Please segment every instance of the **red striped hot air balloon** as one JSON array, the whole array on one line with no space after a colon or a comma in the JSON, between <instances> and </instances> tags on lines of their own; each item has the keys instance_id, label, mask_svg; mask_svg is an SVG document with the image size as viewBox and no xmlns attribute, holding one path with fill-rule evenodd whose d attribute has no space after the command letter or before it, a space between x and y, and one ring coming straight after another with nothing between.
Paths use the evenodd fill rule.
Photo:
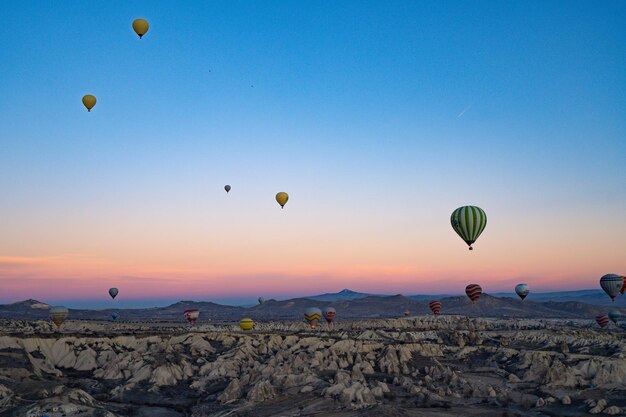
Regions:
<instances>
[{"instance_id":1,"label":"red striped hot air balloon","mask_svg":"<svg viewBox=\"0 0 626 417\"><path fill-rule=\"evenodd\" d=\"M192 309L188 309L184 311L184 315L186 319L187 319L189 323L195 323L198 318L200 313L198 308L194 308Z\"/></svg>"},{"instance_id":2,"label":"red striped hot air balloon","mask_svg":"<svg viewBox=\"0 0 626 417\"><path fill-rule=\"evenodd\" d=\"M623 295L626 290L626 276L621 276L623 282L622 287L620 290L620 294Z\"/></svg>"},{"instance_id":3,"label":"red striped hot air balloon","mask_svg":"<svg viewBox=\"0 0 626 417\"><path fill-rule=\"evenodd\" d=\"M429 304L429 306L434 315L438 315L441 309L442 304L441 303L440 301L431 301Z\"/></svg>"},{"instance_id":4,"label":"red striped hot air balloon","mask_svg":"<svg viewBox=\"0 0 626 417\"><path fill-rule=\"evenodd\" d=\"M474 304L481 295L482 293L482 289L480 285L476 284L471 284L466 287L465 291L467 295Z\"/></svg>"},{"instance_id":5,"label":"red striped hot air balloon","mask_svg":"<svg viewBox=\"0 0 626 417\"><path fill-rule=\"evenodd\" d=\"M334 319L336 315L336 310L332 307L326 307L323 311L323 315L329 325L332 324Z\"/></svg>"},{"instance_id":6,"label":"red striped hot air balloon","mask_svg":"<svg viewBox=\"0 0 626 417\"><path fill-rule=\"evenodd\" d=\"M595 319L598 324L601 328L603 328L608 325L609 321L609 317L606 315L597 315Z\"/></svg>"}]
</instances>

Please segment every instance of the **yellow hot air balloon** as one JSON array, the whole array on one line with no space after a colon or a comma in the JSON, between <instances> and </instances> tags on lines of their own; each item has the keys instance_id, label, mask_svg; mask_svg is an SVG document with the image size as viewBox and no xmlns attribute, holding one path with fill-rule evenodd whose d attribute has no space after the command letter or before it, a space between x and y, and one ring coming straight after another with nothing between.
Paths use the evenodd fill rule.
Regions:
<instances>
[{"instance_id":1,"label":"yellow hot air balloon","mask_svg":"<svg viewBox=\"0 0 626 417\"><path fill-rule=\"evenodd\" d=\"M140 19L135 19L132 24L132 27L139 37L141 39L143 35L147 32L149 28L149 24L148 23L145 19L139 18Z\"/></svg>"},{"instance_id":2,"label":"yellow hot air balloon","mask_svg":"<svg viewBox=\"0 0 626 417\"><path fill-rule=\"evenodd\" d=\"M281 207L282 208L284 208L284 206L287 202L289 198L288 194L285 192L280 192L276 194L276 200Z\"/></svg>"},{"instance_id":3,"label":"yellow hot air balloon","mask_svg":"<svg viewBox=\"0 0 626 417\"><path fill-rule=\"evenodd\" d=\"M84 96L83 95L82 102L87 109L89 113L94 106L95 106L96 102L97 101L95 96L88 94Z\"/></svg>"},{"instance_id":4,"label":"yellow hot air balloon","mask_svg":"<svg viewBox=\"0 0 626 417\"><path fill-rule=\"evenodd\" d=\"M239 324L241 329L244 331L248 331L252 330L254 326L254 322L252 319L248 318L245 318L241 320Z\"/></svg>"}]
</instances>

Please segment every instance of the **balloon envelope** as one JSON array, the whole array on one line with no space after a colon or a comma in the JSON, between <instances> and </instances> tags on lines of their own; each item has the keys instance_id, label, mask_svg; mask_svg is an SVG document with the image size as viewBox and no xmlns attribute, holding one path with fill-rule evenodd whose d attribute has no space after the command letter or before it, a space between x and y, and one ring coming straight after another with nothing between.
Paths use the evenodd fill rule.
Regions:
<instances>
[{"instance_id":1,"label":"balloon envelope","mask_svg":"<svg viewBox=\"0 0 626 417\"><path fill-rule=\"evenodd\" d=\"M84 96L83 95L82 101L85 107L87 108L88 112L95 106L96 102L97 101L95 96L89 94Z\"/></svg>"},{"instance_id":2,"label":"balloon envelope","mask_svg":"<svg viewBox=\"0 0 626 417\"><path fill-rule=\"evenodd\" d=\"M112 312L114 313L111 313L111 316L113 321L117 320L117 319L119 316L120 315L116 312Z\"/></svg>"},{"instance_id":3,"label":"balloon envelope","mask_svg":"<svg viewBox=\"0 0 626 417\"><path fill-rule=\"evenodd\" d=\"M108 292L109 292L109 294L113 299L118 295L119 291L117 288L110 288Z\"/></svg>"},{"instance_id":4,"label":"balloon envelope","mask_svg":"<svg viewBox=\"0 0 626 417\"><path fill-rule=\"evenodd\" d=\"M61 325L65 320L69 313L69 311L66 307L62 306L56 306L51 308L49 314L51 319L55 324L59 329Z\"/></svg>"},{"instance_id":5,"label":"balloon envelope","mask_svg":"<svg viewBox=\"0 0 626 417\"><path fill-rule=\"evenodd\" d=\"M254 326L254 322L252 319L248 318L245 318L241 320L239 324L241 329L244 331L250 331Z\"/></svg>"},{"instance_id":6,"label":"balloon envelope","mask_svg":"<svg viewBox=\"0 0 626 417\"><path fill-rule=\"evenodd\" d=\"M281 207L282 208L284 208L284 206L287 202L289 198L288 194L285 192L280 192L276 194L276 200Z\"/></svg>"},{"instance_id":7,"label":"balloon envelope","mask_svg":"<svg viewBox=\"0 0 626 417\"><path fill-rule=\"evenodd\" d=\"M322 311L318 308L314 307L310 307L305 310L304 315L305 320L310 324L311 328L316 329L317 325L321 319L322 315Z\"/></svg>"},{"instance_id":8,"label":"balloon envelope","mask_svg":"<svg viewBox=\"0 0 626 417\"><path fill-rule=\"evenodd\" d=\"M145 19L140 18L133 20L132 26L135 32L136 32L140 39L141 39L143 35L147 32L149 28L149 24L148 23Z\"/></svg>"},{"instance_id":9,"label":"balloon envelope","mask_svg":"<svg viewBox=\"0 0 626 417\"><path fill-rule=\"evenodd\" d=\"M600 285L603 290L608 294L613 301L624 285L624 278L615 274L607 274L602 276L600 280Z\"/></svg>"},{"instance_id":10,"label":"balloon envelope","mask_svg":"<svg viewBox=\"0 0 626 417\"><path fill-rule=\"evenodd\" d=\"M265 301L264 297L259 297L258 299L258 303L261 304L263 304Z\"/></svg>"},{"instance_id":11,"label":"balloon envelope","mask_svg":"<svg viewBox=\"0 0 626 417\"><path fill-rule=\"evenodd\" d=\"M467 295L474 304L481 295L482 293L482 289L480 285L476 284L471 284L466 287L465 291Z\"/></svg>"},{"instance_id":12,"label":"balloon envelope","mask_svg":"<svg viewBox=\"0 0 626 417\"><path fill-rule=\"evenodd\" d=\"M609 321L609 317L606 315L597 315L595 319L598 324L601 328L603 328L608 325Z\"/></svg>"},{"instance_id":13,"label":"balloon envelope","mask_svg":"<svg viewBox=\"0 0 626 417\"><path fill-rule=\"evenodd\" d=\"M429 304L429 306L431 310L435 315L439 314L442 305L440 301L431 301Z\"/></svg>"},{"instance_id":14,"label":"balloon envelope","mask_svg":"<svg viewBox=\"0 0 626 417\"><path fill-rule=\"evenodd\" d=\"M198 318L200 313L198 309L186 309L183 314L190 324L191 323L195 323Z\"/></svg>"},{"instance_id":15,"label":"balloon envelope","mask_svg":"<svg viewBox=\"0 0 626 417\"><path fill-rule=\"evenodd\" d=\"M224 188L227 193L231 190L231 186L229 185L225 185Z\"/></svg>"},{"instance_id":16,"label":"balloon envelope","mask_svg":"<svg viewBox=\"0 0 626 417\"><path fill-rule=\"evenodd\" d=\"M326 307L323 311L323 315L326 320L329 324L333 322L335 315L336 317L336 312L335 308L331 307Z\"/></svg>"},{"instance_id":17,"label":"balloon envelope","mask_svg":"<svg viewBox=\"0 0 626 417\"><path fill-rule=\"evenodd\" d=\"M487 222L487 217L485 212L481 208L474 206L463 206L454 210L450 218L451 224L455 232L464 240L471 250L473 249L472 245L485 229Z\"/></svg>"},{"instance_id":18,"label":"balloon envelope","mask_svg":"<svg viewBox=\"0 0 626 417\"><path fill-rule=\"evenodd\" d=\"M608 316L611 321L613 321L616 325L618 322L618 321L622 319L622 312L616 309L613 309L609 311Z\"/></svg>"},{"instance_id":19,"label":"balloon envelope","mask_svg":"<svg viewBox=\"0 0 626 417\"><path fill-rule=\"evenodd\" d=\"M516 294L523 300L528 296L529 292L529 288L527 284L518 284L517 286L516 284L515 290Z\"/></svg>"}]
</instances>

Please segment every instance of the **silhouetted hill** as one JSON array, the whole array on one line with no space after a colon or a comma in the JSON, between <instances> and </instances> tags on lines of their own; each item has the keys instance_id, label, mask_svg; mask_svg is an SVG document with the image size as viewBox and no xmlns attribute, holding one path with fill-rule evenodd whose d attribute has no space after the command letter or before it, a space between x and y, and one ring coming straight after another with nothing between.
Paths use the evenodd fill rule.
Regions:
<instances>
[{"instance_id":1,"label":"silhouetted hill","mask_svg":"<svg viewBox=\"0 0 626 417\"><path fill-rule=\"evenodd\" d=\"M344 289L336 293L327 293L319 295L307 297L306 298L318 301L327 301L331 302L338 301L345 301L354 300L362 298L365 298L373 294L360 293L348 289Z\"/></svg>"}]
</instances>

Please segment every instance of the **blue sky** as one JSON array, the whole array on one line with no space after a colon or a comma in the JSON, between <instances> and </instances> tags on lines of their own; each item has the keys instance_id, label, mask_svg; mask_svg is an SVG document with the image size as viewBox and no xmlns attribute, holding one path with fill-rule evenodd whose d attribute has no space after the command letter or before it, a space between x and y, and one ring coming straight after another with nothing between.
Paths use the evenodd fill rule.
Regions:
<instances>
[{"instance_id":1,"label":"blue sky","mask_svg":"<svg viewBox=\"0 0 626 417\"><path fill-rule=\"evenodd\" d=\"M537 279L558 269L580 288L594 287L601 274L626 269L622 250L626 244L626 41L626 4L622 1L469 2L361 1L172 2L140 1L78 2L12 1L3 5L0 32L0 257L25 259L85 254L105 264L100 275L94 266L66 264L22 273L51 286L64 274L84 269L85 280L166 273L193 264L193 281L216 270L251 288L244 298L252 300L264 287L242 264L268 275L300 276L305 262L307 276L330 276L324 285L294 288L293 294L331 292L346 287L367 292L382 292L375 279L365 278L360 289L331 272L357 270L370 278L384 270L399 277L389 292L447 292L435 287L408 288L412 275L447 276L442 266L429 260L430 241L435 258L449 256L444 243L430 237L450 233L446 218L453 209L464 204L482 205L493 220L488 227L494 248L518 242L508 254L512 262L527 257L528 268L487 267L503 254L459 265L476 275ZM284 233L285 264L271 268L252 256L281 242L264 242L255 236L271 235L279 226ZM291 219L262 221L267 210L275 210L274 193L290 191ZM588 252L589 262L580 266L561 253L548 268L547 246L520 256L520 251L542 242L574 257ZM132 33L131 21L139 16L148 19L151 29L141 41ZM230 182L238 207L222 206L221 186ZM99 100L91 114L86 112L79 99L89 92ZM328 249L333 244L346 248L363 246L363 257ZM442 231L430 227L434 213L441 213ZM0 269L0 280L14 279L15 271ZM236 261L222 264L227 247ZM425 254L411 259L408 247ZM545 289L559 288L554 280ZM223 291L221 297L240 297ZM288 251L302 244L300 253Z\"/></svg>"}]
</instances>

